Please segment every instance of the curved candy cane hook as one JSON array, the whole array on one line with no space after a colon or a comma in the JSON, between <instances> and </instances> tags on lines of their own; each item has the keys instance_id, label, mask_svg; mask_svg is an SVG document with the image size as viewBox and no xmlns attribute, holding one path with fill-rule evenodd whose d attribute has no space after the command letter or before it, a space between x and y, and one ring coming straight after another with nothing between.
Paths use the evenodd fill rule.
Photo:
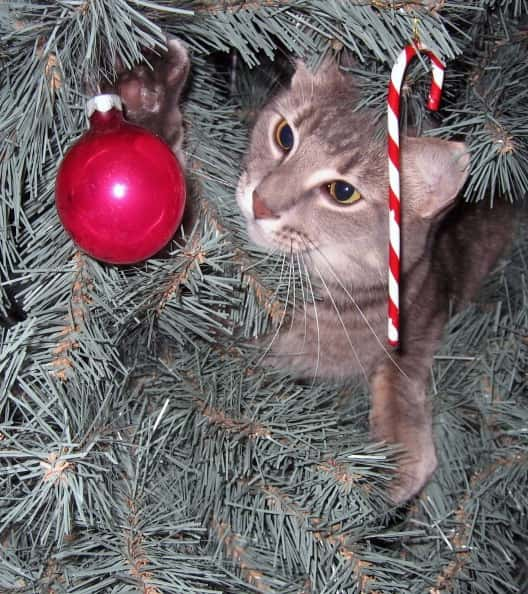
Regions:
<instances>
[{"instance_id":1,"label":"curved candy cane hook","mask_svg":"<svg viewBox=\"0 0 528 594\"><path fill-rule=\"evenodd\" d=\"M432 81L427 106L431 110L437 110L439 106L442 90L445 66L432 52L419 42L406 46L400 54L392 69L388 92L388 153L389 175L389 270L388 283L389 287L388 302L388 343L396 348L399 344L399 293L400 271L400 157L399 134L400 94L402 83L406 69L410 61L420 52L424 53L430 58L432 65Z\"/></svg>"}]
</instances>

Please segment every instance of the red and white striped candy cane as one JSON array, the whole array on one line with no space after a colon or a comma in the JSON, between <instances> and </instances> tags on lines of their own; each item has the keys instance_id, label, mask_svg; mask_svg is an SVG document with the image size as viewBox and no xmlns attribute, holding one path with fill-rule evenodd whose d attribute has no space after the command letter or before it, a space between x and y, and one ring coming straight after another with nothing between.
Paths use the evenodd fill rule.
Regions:
<instances>
[{"instance_id":1,"label":"red and white striped candy cane","mask_svg":"<svg viewBox=\"0 0 528 594\"><path fill-rule=\"evenodd\" d=\"M400 270L400 158L399 135L400 93L403 79L408 64L418 52L422 52L430 58L432 65L432 72L433 78L427 105L430 110L438 110L441 96L445 65L429 50L419 42L414 44L406 46L399 56L392 70L388 93L388 152L389 174L389 273L388 282L389 286L388 307L388 341L391 346L397 347L399 343L399 292Z\"/></svg>"}]
</instances>

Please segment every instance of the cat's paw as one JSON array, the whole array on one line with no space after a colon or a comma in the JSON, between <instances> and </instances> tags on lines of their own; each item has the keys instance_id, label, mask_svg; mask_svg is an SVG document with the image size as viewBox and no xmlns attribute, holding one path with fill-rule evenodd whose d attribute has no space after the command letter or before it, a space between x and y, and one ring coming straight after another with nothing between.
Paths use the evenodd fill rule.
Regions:
<instances>
[{"instance_id":1,"label":"cat's paw","mask_svg":"<svg viewBox=\"0 0 528 594\"><path fill-rule=\"evenodd\" d=\"M189 69L189 59L187 51L181 42L175 38L167 41L167 51L159 55L151 54L146 56L148 63L138 65L131 70L124 70L119 73L116 85L118 91L126 107L128 117L133 120L147 118L152 114L160 113L165 109L172 106L173 101L178 100L188 75Z\"/></svg>"},{"instance_id":2,"label":"cat's paw","mask_svg":"<svg viewBox=\"0 0 528 594\"><path fill-rule=\"evenodd\" d=\"M399 505L404 503L419 493L430 479L434 472L437 466L437 460L433 444L425 451L413 455L403 454L399 463L398 473L393 479L390 490L390 498L395 504Z\"/></svg>"},{"instance_id":3,"label":"cat's paw","mask_svg":"<svg viewBox=\"0 0 528 594\"><path fill-rule=\"evenodd\" d=\"M123 70L118 68L118 76L113 88L109 90L118 94L122 100L126 117L129 121L143 126L157 134L167 142L177 156L183 161L181 150L183 135L183 129L182 118L179 106L179 101L188 76L190 63L187 51L182 43L176 39L170 39L167 43L167 50L158 55L152 53L146 56L147 63L139 64L130 70Z\"/></svg>"},{"instance_id":4,"label":"cat's paw","mask_svg":"<svg viewBox=\"0 0 528 594\"><path fill-rule=\"evenodd\" d=\"M425 382L416 371L403 372L401 366L396 366L392 365L383 365L371 379L371 391L372 397L370 415L370 429L372 437L376 440L392 444L398 448L399 456L399 469L391 490L391 498L396 504L401 504L420 492L433 473L437 465L432 426L431 406L425 390Z\"/></svg>"},{"instance_id":5,"label":"cat's paw","mask_svg":"<svg viewBox=\"0 0 528 594\"><path fill-rule=\"evenodd\" d=\"M437 461L430 418L423 408L415 403L414 415L405 407L398 407L389 414L390 404L394 404L394 399L387 403L382 415L375 415L371 409L370 422L370 429L372 438L377 441L382 441L395 446L397 454L398 468L391 484L390 497L395 504L402 504L420 492L431 477L437 466Z\"/></svg>"}]
</instances>

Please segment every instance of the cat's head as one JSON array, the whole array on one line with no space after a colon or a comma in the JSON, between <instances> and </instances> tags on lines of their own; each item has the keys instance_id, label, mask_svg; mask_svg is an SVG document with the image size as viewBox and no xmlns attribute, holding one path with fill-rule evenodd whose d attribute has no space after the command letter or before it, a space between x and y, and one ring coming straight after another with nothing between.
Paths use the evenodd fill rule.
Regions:
<instances>
[{"instance_id":1,"label":"cat's head","mask_svg":"<svg viewBox=\"0 0 528 594\"><path fill-rule=\"evenodd\" d=\"M289 86L284 89L262 109L255 123L237 191L237 201L246 220L249 237L258 245L287 252L291 250L305 253L307 264L315 266L324 274L331 267L342 278L352 279L358 275L366 282L371 274L378 280L385 275L388 249L388 171L386 141L376 141L372 113L355 111L357 100L353 79L327 59L314 74L300 62ZM467 176L468 155L464 144L429 138L409 138L402 141L402 191L403 229L407 262L418 257L424 250L428 228L453 203Z\"/></svg>"}]
</instances>

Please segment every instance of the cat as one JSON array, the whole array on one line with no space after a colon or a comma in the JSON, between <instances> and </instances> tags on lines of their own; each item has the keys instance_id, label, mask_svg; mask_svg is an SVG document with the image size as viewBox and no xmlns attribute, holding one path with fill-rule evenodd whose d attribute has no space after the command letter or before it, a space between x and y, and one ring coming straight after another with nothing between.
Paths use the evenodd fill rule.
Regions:
<instances>
[{"instance_id":1,"label":"cat","mask_svg":"<svg viewBox=\"0 0 528 594\"><path fill-rule=\"evenodd\" d=\"M447 322L450 302L461 305L473 298L484 277L489 273L512 237L512 217L508 205L497 205L491 212L486 205L467 205L457 198L468 176L469 154L464 143L428 137L403 139L401 144L402 226L402 275L400 287L400 346L393 352L387 347L388 177L386 140L377 141L371 112L355 110L358 99L352 76L346 74L331 60L325 61L314 74L300 61L289 84L265 105L254 123L236 194L251 240L266 249L283 251L303 263L316 288L315 301L303 304L272 340L264 364L287 369L296 377L346 380L360 374L369 383L371 398L370 424L372 437L403 448L398 475L392 484L391 499L399 505L420 492L437 467L427 386L434 355Z\"/></svg>"},{"instance_id":2,"label":"cat","mask_svg":"<svg viewBox=\"0 0 528 594\"><path fill-rule=\"evenodd\" d=\"M512 218L508 206L498 203L491 212L485 205L468 205L457 199L468 175L469 155L464 143L431 138L403 138L402 145L402 276L400 286L400 346L394 353L386 346L388 235L388 173L385 141L376 139L371 112L355 110L358 100L352 77L342 72L332 61L326 61L314 74L300 61L289 84L264 106L254 124L235 195L252 241L272 251L280 250L302 262L312 279L316 299L302 306L273 338L264 364L287 369L296 377L345 380L360 375L369 383L371 395L370 425L373 438L398 445L405 451L390 495L395 503L403 503L418 493L429 479L437 466L433 437L431 409L426 390L432 362L448 318L449 303L461 305L473 298L481 283L505 249L512 234ZM181 155L182 127L178 102L190 67L186 50L178 40L170 40L167 53L155 61L153 70L140 66L119 75L115 88L122 97L128 117L158 133Z\"/></svg>"}]
</instances>

